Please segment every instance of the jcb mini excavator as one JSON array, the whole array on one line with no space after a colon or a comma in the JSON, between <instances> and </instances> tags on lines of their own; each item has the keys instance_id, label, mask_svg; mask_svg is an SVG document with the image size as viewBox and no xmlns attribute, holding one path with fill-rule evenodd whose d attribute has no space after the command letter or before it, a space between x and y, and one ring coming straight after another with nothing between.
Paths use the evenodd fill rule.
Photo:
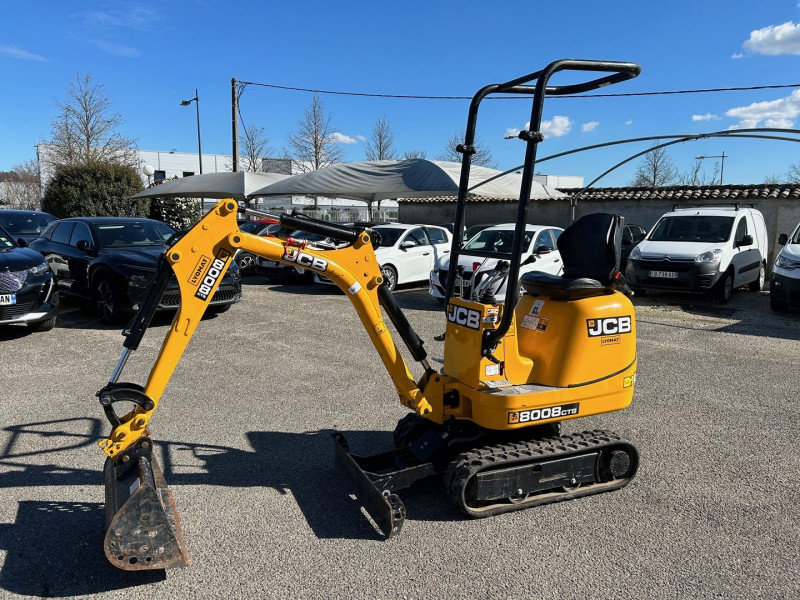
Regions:
<instances>
[{"instance_id":1,"label":"jcb mini excavator","mask_svg":"<svg viewBox=\"0 0 800 600\"><path fill-rule=\"evenodd\" d=\"M394 428L395 451L367 457L350 454L344 436L334 433L335 460L354 480L358 497L386 539L400 532L406 511L396 492L425 477L441 475L451 501L469 517L482 517L618 489L631 482L638 468L637 448L614 433L596 430L560 436L560 422L624 409L632 402L637 364L635 313L618 270L622 220L618 215L592 214L575 221L557 240L564 266L562 277L533 272L519 278L522 244L545 97L586 92L638 76L637 64L566 59L551 63L545 69L505 83L485 86L474 97L469 110L455 218L446 297L446 325L443 368L436 370L429 364L424 345L385 286L373 249L373 231L294 215L280 215L282 225L327 236L342 243L335 249L318 249L301 240L260 237L241 232L237 226L238 203L225 199L165 251L144 303L124 332L124 349L108 383L97 394L113 429L99 444L105 453L106 526L105 553L114 566L128 570L182 567L190 563L174 501L155 458L148 425L173 372L235 252L240 249L265 258L308 269L331 279L351 302L391 378L402 403L411 410ZM518 135L527 145L511 252L469 250L470 255L499 259L495 268L470 285L468 298L458 281L469 176L479 105L486 96L499 93L533 96L530 127ZM120 382L121 371L144 335L167 284L173 274L180 284L181 303L145 385ZM424 373L414 380L394 341L382 309ZM596 78L579 83L551 87L549 77L560 71L595 72ZM134 406L121 417L115 409L121 401ZM497 299L496 292L507 281L505 296Z\"/></svg>"}]
</instances>

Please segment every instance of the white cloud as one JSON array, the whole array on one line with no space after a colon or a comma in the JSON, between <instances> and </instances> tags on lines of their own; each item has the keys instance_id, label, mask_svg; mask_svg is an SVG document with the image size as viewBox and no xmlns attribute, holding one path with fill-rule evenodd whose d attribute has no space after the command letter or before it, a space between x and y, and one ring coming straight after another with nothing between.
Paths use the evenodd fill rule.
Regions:
<instances>
[{"instance_id":1,"label":"white cloud","mask_svg":"<svg viewBox=\"0 0 800 600\"><path fill-rule=\"evenodd\" d=\"M627 120L624 124L624 125L629 126L633 124L633 120Z\"/></svg>"},{"instance_id":2,"label":"white cloud","mask_svg":"<svg viewBox=\"0 0 800 600\"><path fill-rule=\"evenodd\" d=\"M347 144L356 144L359 142L354 138L346 135L339 132L334 132L330 139L332 143Z\"/></svg>"},{"instance_id":3,"label":"white cloud","mask_svg":"<svg viewBox=\"0 0 800 600\"><path fill-rule=\"evenodd\" d=\"M734 53L731 57L733 59L739 59L743 57L744 56L743 53L739 52L738 53Z\"/></svg>"},{"instance_id":4,"label":"white cloud","mask_svg":"<svg viewBox=\"0 0 800 600\"><path fill-rule=\"evenodd\" d=\"M111 43L100 40L87 40L106 53L118 56L132 58L136 58L142 55L140 50L128 46Z\"/></svg>"},{"instance_id":5,"label":"white cloud","mask_svg":"<svg viewBox=\"0 0 800 600\"><path fill-rule=\"evenodd\" d=\"M800 54L800 24L796 25L790 21L779 25L773 25L752 31L749 38L743 43L743 47L754 52L766 55L795 54Z\"/></svg>"},{"instance_id":6,"label":"white cloud","mask_svg":"<svg viewBox=\"0 0 800 600\"><path fill-rule=\"evenodd\" d=\"M552 120L546 120L541 122L540 132L543 134L544 138L553 137L560 137L567 134L571 130L573 123L567 116L554 116ZM506 136L517 136L521 131L516 128L506 128ZM524 130L530 130L530 122L526 122Z\"/></svg>"},{"instance_id":7,"label":"white cloud","mask_svg":"<svg viewBox=\"0 0 800 600\"><path fill-rule=\"evenodd\" d=\"M540 129L545 138L556 137L561 137L567 134L571 130L573 123L568 117L556 115L550 120L542 121Z\"/></svg>"},{"instance_id":8,"label":"white cloud","mask_svg":"<svg viewBox=\"0 0 800 600\"><path fill-rule=\"evenodd\" d=\"M360 135L356 135L356 137L359 141L364 142L368 141L366 140L368 139L364 136L359 134Z\"/></svg>"},{"instance_id":9,"label":"white cloud","mask_svg":"<svg viewBox=\"0 0 800 600\"><path fill-rule=\"evenodd\" d=\"M707 113L702 115L698 114L694 114L691 118L693 122L698 122L715 120L719 120L722 118L715 114Z\"/></svg>"},{"instance_id":10,"label":"white cloud","mask_svg":"<svg viewBox=\"0 0 800 600\"><path fill-rule=\"evenodd\" d=\"M800 90L796 90L786 97L770 101L756 102L746 106L733 108L726 111L725 115L732 118L739 119L739 123L730 128L734 129L751 128L758 127L763 120L766 126L779 127L792 127L794 118L800 113Z\"/></svg>"},{"instance_id":11,"label":"white cloud","mask_svg":"<svg viewBox=\"0 0 800 600\"><path fill-rule=\"evenodd\" d=\"M599 122L595 121L591 121L589 122L581 124L581 128L582 132L587 133L593 131L599 124Z\"/></svg>"},{"instance_id":12,"label":"white cloud","mask_svg":"<svg viewBox=\"0 0 800 600\"><path fill-rule=\"evenodd\" d=\"M46 61L49 60L39 55L37 55L14 47L0 46L0 54L4 54L13 58L21 59L22 60Z\"/></svg>"}]
</instances>

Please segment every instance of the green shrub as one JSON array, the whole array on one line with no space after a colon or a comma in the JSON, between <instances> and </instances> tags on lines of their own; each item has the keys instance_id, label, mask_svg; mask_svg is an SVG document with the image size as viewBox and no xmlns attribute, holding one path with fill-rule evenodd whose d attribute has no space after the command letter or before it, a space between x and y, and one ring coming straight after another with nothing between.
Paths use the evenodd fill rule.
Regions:
<instances>
[{"instance_id":1,"label":"green shrub","mask_svg":"<svg viewBox=\"0 0 800 600\"><path fill-rule=\"evenodd\" d=\"M129 197L143 189L141 178L133 167L107 163L95 163L87 166L59 166L46 188L42 202L42 209L59 218L74 216L123 216L127 215L148 217L150 209L150 199L129 200Z\"/></svg>"}]
</instances>

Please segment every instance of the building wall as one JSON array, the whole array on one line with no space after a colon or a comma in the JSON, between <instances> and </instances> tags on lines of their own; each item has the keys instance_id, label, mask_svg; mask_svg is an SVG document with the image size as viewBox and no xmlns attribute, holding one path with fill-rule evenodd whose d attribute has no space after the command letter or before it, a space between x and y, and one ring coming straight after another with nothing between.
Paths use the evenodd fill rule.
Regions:
<instances>
[{"instance_id":1,"label":"building wall","mask_svg":"<svg viewBox=\"0 0 800 600\"><path fill-rule=\"evenodd\" d=\"M575 220L586 214L605 212L621 214L627 223L636 223L649 230L663 214L672 210L676 203L672 201L651 199L643 200L602 200L578 198L574 211ZM781 247L776 243L779 233L790 233L800 220L800 201L792 198L756 198L751 200L743 200L739 203L744 206L752 205L764 214L771 251L768 256L768 271ZM428 201L424 202L400 201L398 219L402 223L440 224L454 221L455 201L443 202ZM527 219L529 223L567 227L573 220L573 210L569 198L563 199L532 200L528 206ZM516 202L470 202L465 212L465 225L512 222L516 221ZM691 204L698 206L719 206L725 203L701 200Z\"/></svg>"}]
</instances>

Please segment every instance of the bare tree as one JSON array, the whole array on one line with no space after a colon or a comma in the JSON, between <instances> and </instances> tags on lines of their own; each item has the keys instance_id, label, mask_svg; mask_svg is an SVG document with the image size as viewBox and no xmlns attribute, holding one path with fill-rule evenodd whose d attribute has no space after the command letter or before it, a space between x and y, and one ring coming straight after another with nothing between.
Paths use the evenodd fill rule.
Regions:
<instances>
[{"instance_id":1,"label":"bare tree","mask_svg":"<svg viewBox=\"0 0 800 600\"><path fill-rule=\"evenodd\" d=\"M289 134L288 140L294 167L297 171L306 172L319 169L343 161L344 155L343 151L334 140L334 132L331 122L331 116L326 113L322 102L318 95L314 95L311 103L304 113L303 119L298 123L298 130Z\"/></svg>"},{"instance_id":2,"label":"bare tree","mask_svg":"<svg viewBox=\"0 0 800 600\"><path fill-rule=\"evenodd\" d=\"M266 128L254 126L256 125L247 126L243 124L240 142L240 152L243 171L259 172L263 171L263 159L274 153L273 149L269 146L269 139L266 133Z\"/></svg>"},{"instance_id":3,"label":"bare tree","mask_svg":"<svg viewBox=\"0 0 800 600\"><path fill-rule=\"evenodd\" d=\"M2 189L0 196L4 199L4 203L10 208L29 210L39 210L41 201L40 194L40 182L38 164L33 160L29 160L15 166L0 185Z\"/></svg>"},{"instance_id":4,"label":"bare tree","mask_svg":"<svg viewBox=\"0 0 800 600\"><path fill-rule=\"evenodd\" d=\"M492 168L496 167L491 151L480 141L476 140L474 144L476 150L471 159L471 164ZM444 153L439 156L438 160L457 162L461 162L463 156L455 149L458 145L463 143L463 137L458 133L454 133L446 145Z\"/></svg>"},{"instance_id":5,"label":"bare tree","mask_svg":"<svg viewBox=\"0 0 800 600\"><path fill-rule=\"evenodd\" d=\"M404 152L401 158L402 160L421 159L426 159L427 157L425 150L409 150Z\"/></svg>"},{"instance_id":6,"label":"bare tree","mask_svg":"<svg viewBox=\"0 0 800 600\"><path fill-rule=\"evenodd\" d=\"M786 176L787 183L800 183L800 164L796 163L792 163L789 171Z\"/></svg>"},{"instance_id":7,"label":"bare tree","mask_svg":"<svg viewBox=\"0 0 800 600\"><path fill-rule=\"evenodd\" d=\"M783 183L782 178L776 174L771 174L773 175L768 175L764 177L763 183L769 185L779 185ZM788 183L797 183L797 181L793 182Z\"/></svg>"},{"instance_id":8,"label":"bare tree","mask_svg":"<svg viewBox=\"0 0 800 600\"><path fill-rule=\"evenodd\" d=\"M120 114L110 112L111 103L105 92L102 84L93 85L89 74L76 76L76 80L68 85L66 101L56 103L60 114L51 122L51 137L47 144L47 152L39 159L48 161L52 166L67 165L71 166L98 163L113 163L137 167L138 154L135 141L120 134L117 128L124 122Z\"/></svg>"},{"instance_id":9,"label":"bare tree","mask_svg":"<svg viewBox=\"0 0 800 600\"><path fill-rule=\"evenodd\" d=\"M666 152L664 148L659 148L654 145L654 148L642 157L635 173L634 178L629 185L636 187L649 187L654 188L672 184L677 180L678 176L677 170Z\"/></svg>"},{"instance_id":10,"label":"bare tree","mask_svg":"<svg viewBox=\"0 0 800 600\"><path fill-rule=\"evenodd\" d=\"M700 160L696 160L692 168L685 173L677 173L677 183L681 185L691 186L695 186L714 185L719 177L720 169L720 163L716 162L714 168L712 175L708 176L702 169L702 164Z\"/></svg>"},{"instance_id":11,"label":"bare tree","mask_svg":"<svg viewBox=\"0 0 800 600\"><path fill-rule=\"evenodd\" d=\"M366 159L370 161L379 160L391 160L395 158L397 153L394 147L394 136L389 124L383 116L377 120L373 128L371 138L366 142L365 155Z\"/></svg>"}]
</instances>

